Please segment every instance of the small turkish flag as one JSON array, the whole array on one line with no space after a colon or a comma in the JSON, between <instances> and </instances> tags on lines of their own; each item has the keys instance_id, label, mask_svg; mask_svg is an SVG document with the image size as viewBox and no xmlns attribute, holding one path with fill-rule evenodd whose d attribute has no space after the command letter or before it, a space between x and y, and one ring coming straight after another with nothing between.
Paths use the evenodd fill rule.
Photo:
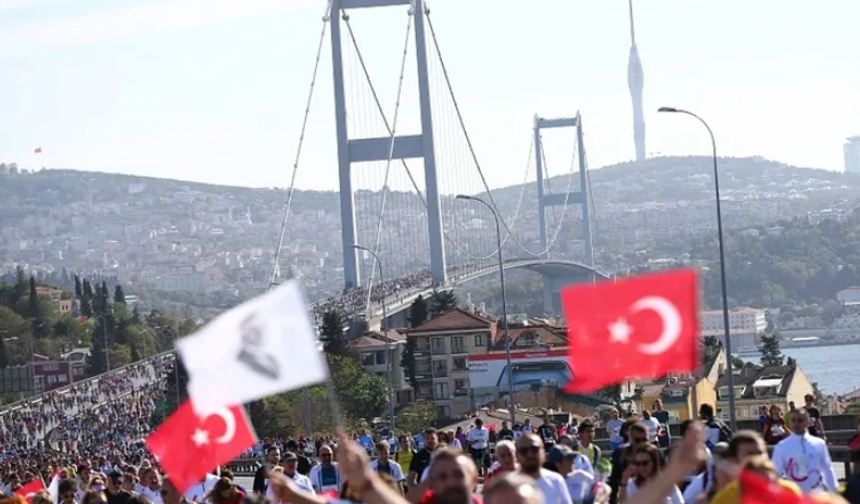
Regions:
<instances>
[{"instance_id":1,"label":"small turkish flag","mask_svg":"<svg viewBox=\"0 0 860 504\"><path fill-rule=\"evenodd\" d=\"M239 406L223 407L217 408L210 413L199 416L195 413L192 402L186 401L146 439L146 445L150 452L158 458L162 467L180 493L184 493L191 487L201 481L209 471L230 461L248 447L257 442L257 438L243 408Z\"/></svg>"},{"instance_id":2,"label":"small turkish flag","mask_svg":"<svg viewBox=\"0 0 860 504\"><path fill-rule=\"evenodd\" d=\"M569 347L569 360L573 373L572 380L564 387L567 393L589 393L630 378L657 378L672 372L693 372L698 366L698 284L696 270L685 269L647 275L610 282L567 287L560 294L568 327Z\"/></svg>"},{"instance_id":3,"label":"small turkish flag","mask_svg":"<svg viewBox=\"0 0 860 504\"><path fill-rule=\"evenodd\" d=\"M14 493L23 497L29 502L30 502L33 496L38 492L45 489L44 483L41 478L38 478L17 489Z\"/></svg>"},{"instance_id":4,"label":"small turkish flag","mask_svg":"<svg viewBox=\"0 0 860 504\"><path fill-rule=\"evenodd\" d=\"M34 150L34 154L38 154L42 153L42 149L43 148L39 147L35 149Z\"/></svg>"}]
</instances>

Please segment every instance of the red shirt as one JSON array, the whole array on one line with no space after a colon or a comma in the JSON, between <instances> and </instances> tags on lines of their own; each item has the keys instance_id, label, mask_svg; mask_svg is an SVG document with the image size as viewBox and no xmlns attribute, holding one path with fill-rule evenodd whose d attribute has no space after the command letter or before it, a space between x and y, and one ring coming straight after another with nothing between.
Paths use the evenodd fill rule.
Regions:
<instances>
[{"instance_id":1,"label":"red shirt","mask_svg":"<svg viewBox=\"0 0 860 504\"><path fill-rule=\"evenodd\" d=\"M427 490L422 496L418 504L436 504L436 496L434 490ZM473 494L472 495L472 504L483 504L483 502L480 498Z\"/></svg>"}]
</instances>

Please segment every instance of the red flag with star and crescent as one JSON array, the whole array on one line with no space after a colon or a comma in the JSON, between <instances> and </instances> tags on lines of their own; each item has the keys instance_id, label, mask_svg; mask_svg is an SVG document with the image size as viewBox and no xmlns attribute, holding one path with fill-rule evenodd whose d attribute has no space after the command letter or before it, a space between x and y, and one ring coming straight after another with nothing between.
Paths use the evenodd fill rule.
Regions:
<instances>
[{"instance_id":1,"label":"red flag with star and crescent","mask_svg":"<svg viewBox=\"0 0 860 504\"><path fill-rule=\"evenodd\" d=\"M698 365L698 276L696 270L684 269L627 278L619 281L567 287L560 294L567 325L570 351L569 360L573 373L572 379L564 388L567 393L590 393L631 378L658 378L672 372L694 372Z\"/></svg>"},{"instance_id":2,"label":"red flag with star and crescent","mask_svg":"<svg viewBox=\"0 0 860 504\"><path fill-rule=\"evenodd\" d=\"M221 407L208 414L199 416L195 412L191 401L186 401L146 439L146 445L150 452L158 458L160 464L179 492L184 493L190 488L201 481L209 471L232 460L244 450L257 442L257 437L242 406Z\"/></svg>"}]
</instances>

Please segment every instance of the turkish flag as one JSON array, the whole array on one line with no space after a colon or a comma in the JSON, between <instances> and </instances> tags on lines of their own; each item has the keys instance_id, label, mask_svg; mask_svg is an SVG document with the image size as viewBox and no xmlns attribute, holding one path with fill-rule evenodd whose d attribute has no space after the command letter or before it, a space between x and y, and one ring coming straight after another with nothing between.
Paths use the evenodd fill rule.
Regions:
<instances>
[{"instance_id":1,"label":"turkish flag","mask_svg":"<svg viewBox=\"0 0 860 504\"><path fill-rule=\"evenodd\" d=\"M41 478L38 478L17 489L14 493L24 498L29 502L30 502L33 496L38 492L45 489L45 485Z\"/></svg>"},{"instance_id":2,"label":"turkish flag","mask_svg":"<svg viewBox=\"0 0 860 504\"><path fill-rule=\"evenodd\" d=\"M43 148L39 147L35 149L34 150L34 154L38 154L42 153L42 149Z\"/></svg>"},{"instance_id":3,"label":"turkish flag","mask_svg":"<svg viewBox=\"0 0 860 504\"><path fill-rule=\"evenodd\" d=\"M184 493L191 487L201 481L209 471L230 461L248 447L257 442L257 438L242 406L234 406L217 408L210 413L198 416L195 412L191 401L186 401L146 439L146 445L150 452L157 457L162 467L180 493Z\"/></svg>"},{"instance_id":4,"label":"turkish flag","mask_svg":"<svg viewBox=\"0 0 860 504\"><path fill-rule=\"evenodd\" d=\"M748 470L742 470L739 476L739 480L741 487L741 504L809 504L821 502L810 496L801 494L770 480L764 476L755 472Z\"/></svg>"},{"instance_id":5,"label":"turkish flag","mask_svg":"<svg viewBox=\"0 0 860 504\"><path fill-rule=\"evenodd\" d=\"M672 372L694 372L698 365L698 278L695 270L684 269L629 278L617 281L567 287L560 294L568 329L569 347L569 360L573 373L572 380L564 387L567 393L590 393L630 378L657 378Z\"/></svg>"}]
</instances>

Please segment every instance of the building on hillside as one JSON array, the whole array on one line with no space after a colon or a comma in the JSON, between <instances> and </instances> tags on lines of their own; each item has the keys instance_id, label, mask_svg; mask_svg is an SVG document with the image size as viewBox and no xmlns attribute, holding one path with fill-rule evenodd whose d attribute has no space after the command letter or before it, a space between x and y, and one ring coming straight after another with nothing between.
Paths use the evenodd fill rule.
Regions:
<instances>
[{"instance_id":1,"label":"building on hillside","mask_svg":"<svg viewBox=\"0 0 860 504\"><path fill-rule=\"evenodd\" d=\"M856 176L860 175L860 136L854 136L852 137L848 137L843 147L844 159L844 169L846 174L854 175Z\"/></svg>"},{"instance_id":2,"label":"building on hillside","mask_svg":"<svg viewBox=\"0 0 860 504\"><path fill-rule=\"evenodd\" d=\"M729 321L731 332L738 330L742 332L751 332L755 334L766 331L767 326L766 310L746 307L739 307L729 310ZM724 331L724 315L722 310L702 311L701 318L701 330L703 333L709 331Z\"/></svg>"},{"instance_id":3,"label":"building on hillside","mask_svg":"<svg viewBox=\"0 0 860 504\"><path fill-rule=\"evenodd\" d=\"M415 341L415 358L416 378L418 386L415 399L435 401L440 418L451 418L463 415L473 409L470 396L469 369L469 354L486 354L496 334L498 324L490 318L459 308L435 317L421 325L407 330L407 337Z\"/></svg>"},{"instance_id":4,"label":"building on hillside","mask_svg":"<svg viewBox=\"0 0 860 504\"><path fill-rule=\"evenodd\" d=\"M746 329L731 329L730 334L732 349L732 353L745 352L757 351L758 338L761 333ZM717 329L719 330L700 331L700 337L703 338L710 336L714 336L721 342L724 337L724 329Z\"/></svg>"},{"instance_id":5,"label":"building on hillside","mask_svg":"<svg viewBox=\"0 0 860 504\"><path fill-rule=\"evenodd\" d=\"M715 385L726 366L726 352L721 348L718 354L711 357L698 375L671 375L659 380L641 382L637 385L641 391L641 401L643 409L654 410L657 399L661 400L665 409L669 414L670 422L681 422L685 420L697 418L699 409L702 404L715 404L717 399L715 389Z\"/></svg>"},{"instance_id":6,"label":"building on hillside","mask_svg":"<svg viewBox=\"0 0 860 504\"><path fill-rule=\"evenodd\" d=\"M52 303L56 306L60 314L64 316L71 316L73 309L73 301L70 294L67 293L62 289L46 286L36 286L36 292L38 296L44 296L50 299Z\"/></svg>"},{"instance_id":7,"label":"building on hillside","mask_svg":"<svg viewBox=\"0 0 860 504\"><path fill-rule=\"evenodd\" d=\"M759 368L749 363L742 368L734 370L734 389L736 417L740 419L753 419L759 417L761 407L775 405L781 408L783 412L788 410L790 401L800 405L804 404L805 395L815 393L812 384L795 360L789 360L788 365ZM717 397L716 408L717 415L725 419L729 419L728 402L729 392L727 383L727 375L723 374L718 380L716 386Z\"/></svg>"},{"instance_id":8,"label":"building on hillside","mask_svg":"<svg viewBox=\"0 0 860 504\"><path fill-rule=\"evenodd\" d=\"M388 332L388 339L380 332L369 332L364 335L350 341L349 346L358 354L361 365L367 371L377 374L387 381L388 377L388 363L390 358L392 375L392 389L394 404L397 409L413 401L413 390L408 381L401 363L406 341L406 335L392 328ZM386 356L389 339L391 348L390 356Z\"/></svg>"},{"instance_id":9,"label":"building on hillside","mask_svg":"<svg viewBox=\"0 0 860 504\"><path fill-rule=\"evenodd\" d=\"M837 292L836 295L837 300L844 305L856 305L860 304L860 287L852 286Z\"/></svg>"}]
</instances>

